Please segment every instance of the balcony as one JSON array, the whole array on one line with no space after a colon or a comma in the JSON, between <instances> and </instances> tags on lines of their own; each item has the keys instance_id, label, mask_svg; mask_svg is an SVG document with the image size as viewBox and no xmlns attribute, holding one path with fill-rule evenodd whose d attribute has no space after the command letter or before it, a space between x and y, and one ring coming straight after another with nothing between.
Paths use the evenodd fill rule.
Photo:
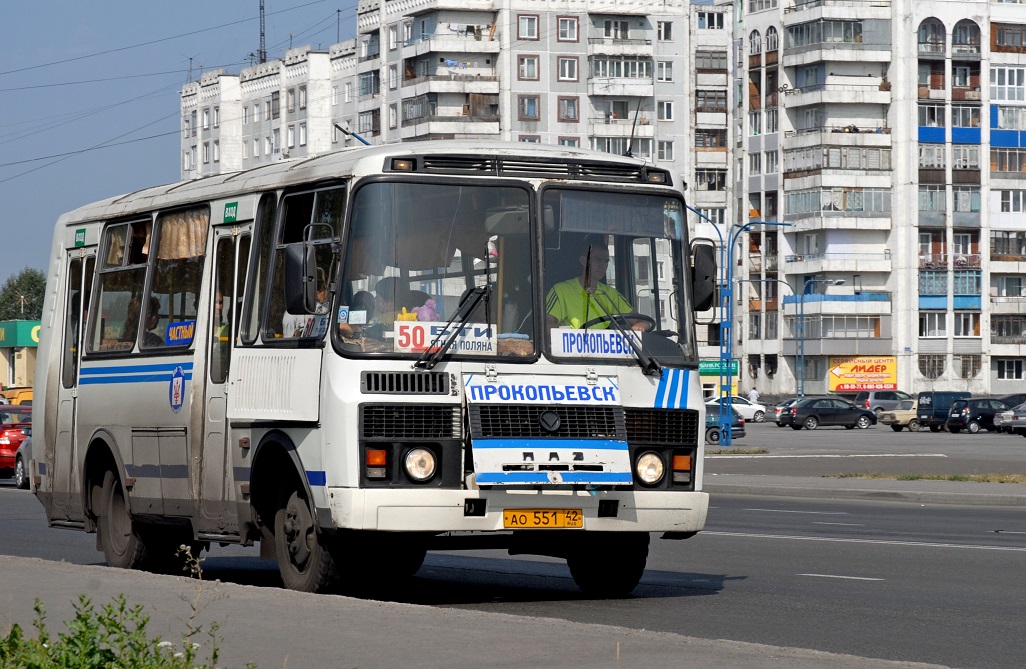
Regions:
<instances>
[{"instance_id":1,"label":"balcony","mask_svg":"<svg viewBox=\"0 0 1026 669\"><path fill-rule=\"evenodd\" d=\"M952 88L952 101L981 101L981 87L959 87L957 86Z\"/></svg>"},{"instance_id":2,"label":"balcony","mask_svg":"<svg viewBox=\"0 0 1026 669\"><path fill-rule=\"evenodd\" d=\"M1026 313L1026 297L1020 296L1005 296L992 294L990 297L991 313L995 315L1013 315L1017 316Z\"/></svg>"},{"instance_id":3,"label":"balcony","mask_svg":"<svg viewBox=\"0 0 1026 669\"><path fill-rule=\"evenodd\" d=\"M499 131L499 116L446 116L430 115L412 119L404 120L401 129L402 140L407 140L438 135L472 135L477 137L488 136L498 137Z\"/></svg>"},{"instance_id":4,"label":"balcony","mask_svg":"<svg viewBox=\"0 0 1026 669\"><path fill-rule=\"evenodd\" d=\"M935 86L927 86L921 85L918 86L917 97L921 100L944 100L945 98L946 89L943 85Z\"/></svg>"},{"instance_id":5,"label":"balcony","mask_svg":"<svg viewBox=\"0 0 1026 669\"><path fill-rule=\"evenodd\" d=\"M625 118L600 116L589 118L589 133L594 136L607 137L630 137L633 133L634 137L653 138L655 128L645 113L640 114L634 113Z\"/></svg>"},{"instance_id":6,"label":"balcony","mask_svg":"<svg viewBox=\"0 0 1026 669\"><path fill-rule=\"evenodd\" d=\"M946 270L948 267L948 256L945 252L941 254L919 254L919 269L938 270Z\"/></svg>"},{"instance_id":7,"label":"balcony","mask_svg":"<svg viewBox=\"0 0 1026 669\"><path fill-rule=\"evenodd\" d=\"M404 79L402 83L403 88L416 87L415 91L404 91L404 96L412 95L417 96L429 93L458 93L499 94L499 88L498 77L493 74L484 74L465 72L452 72L445 74L430 75Z\"/></svg>"},{"instance_id":8,"label":"balcony","mask_svg":"<svg viewBox=\"0 0 1026 669\"><path fill-rule=\"evenodd\" d=\"M772 272L778 270L778 256L776 253L768 254L764 257L761 253L749 254L748 261L749 270L754 273L759 273L764 270Z\"/></svg>"},{"instance_id":9,"label":"balcony","mask_svg":"<svg viewBox=\"0 0 1026 669\"><path fill-rule=\"evenodd\" d=\"M883 252L861 253L822 253L791 255L785 256L785 273L790 274L816 274L827 271L852 272L892 272L891 252L886 248Z\"/></svg>"},{"instance_id":10,"label":"balcony","mask_svg":"<svg viewBox=\"0 0 1026 669\"><path fill-rule=\"evenodd\" d=\"M600 37L588 39L591 55L632 55L637 56L652 55L652 41L648 39L627 39Z\"/></svg>"},{"instance_id":11,"label":"balcony","mask_svg":"<svg viewBox=\"0 0 1026 669\"><path fill-rule=\"evenodd\" d=\"M408 58L435 52L450 53L485 54L497 54L500 49L500 42L495 31L484 33L467 33L445 32L425 34L418 39L412 39L404 42L403 57Z\"/></svg>"},{"instance_id":12,"label":"balcony","mask_svg":"<svg viewBox=\"0 0 1026 669\"><path fill-rule=\"evenodd\" d=\"M862 9L867 8L876 8L889 9L891 6L890 0L805 0L784 8L784 14L803 11L819 7L848 7Z\"/></svg>"},{"instance_id":13,"label":"balcony","mask_svg":"<svg viewBox=\"0 0 1026 669\"><path fill-rule=\"evenodd\" d=\"M878 84L820 83L787 90L789 96L785 103L788 108L834 104L866 104L889 105L891 101L891 91Z\"/></svg>"},{"instance_id":14,"label":"balcony","mask_svg":"<svg viewBox=\"0 0 1026 669\"><path fill-rule=\"evenodd\" d=\"M654 97L654 82L650 79L632 78L592 77L588 79L588 94L595 96Z\"/></svg>"},{"instance_id":15,"label":"balcony","mask_svg":"<svg viewBox=\"0 0 1026 669\"><path fill-rule=\"evenodd\" d=\"M943 36L937 39L918 43L918 56L933 59L943 59L945 55L945 45Z\"/></svg>"}]
</instances>

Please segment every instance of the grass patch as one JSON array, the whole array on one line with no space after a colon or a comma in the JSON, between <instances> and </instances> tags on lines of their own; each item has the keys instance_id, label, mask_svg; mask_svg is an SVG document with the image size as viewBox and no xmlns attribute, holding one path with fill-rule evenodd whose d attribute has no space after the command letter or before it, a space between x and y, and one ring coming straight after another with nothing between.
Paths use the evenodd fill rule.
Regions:
<instances>
[{"instance_id":1,"label":"grass patch","mask_svg":"<svg viewBox=\"0 0 1026 669\"><path fill-rule=\"evenodd\" d=\"M766 454L770 452L766 449L760 448L745 449L739 448L733 448L729 449L724 449L706 450L705 455L749 455Z\"/></svg>"},{"instance_id":2,"label":"grass patch","mask_svg":"<svg viewBox=\"0 0 1026 669\"><path fill-rule=\"evenodd\" d=\"M877 473L843 473L839 474L828 475L824 477L834 478L877 479L898 480L902 481L921 480L963 482L1009 483L1014 484L1026 484L1026 474L952 474L948 475L934 474L899 474Z\"/></svg>"}]
</instances>

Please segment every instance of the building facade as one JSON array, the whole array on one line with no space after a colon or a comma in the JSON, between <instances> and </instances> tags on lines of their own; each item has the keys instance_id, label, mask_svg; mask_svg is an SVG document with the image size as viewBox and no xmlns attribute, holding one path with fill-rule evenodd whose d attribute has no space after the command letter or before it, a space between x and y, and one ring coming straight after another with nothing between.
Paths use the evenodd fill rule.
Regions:
<instances>
[{"instance_id":1,"label":"building facade","mask_svg":"<svg viewBox=\"0 0 1026 669\"><path fill-rule=\"evenodd\" d=\"M743 297L735 330L742 334L742 377L763 392L784 393L804 384L806 394L843 391L846 356L881 365L879 382L910 391L947 388L1002 395L1022 386L1026 361L1026 288L1023 276L1026 258L1026 79L1026 9L1016 2L939 2L822 0L794 3L783 0L748 0L737 33L743 44L742 147L734 156L740 202L733 223L751 225L740 250Z\"/></svg>"}]
</instances>

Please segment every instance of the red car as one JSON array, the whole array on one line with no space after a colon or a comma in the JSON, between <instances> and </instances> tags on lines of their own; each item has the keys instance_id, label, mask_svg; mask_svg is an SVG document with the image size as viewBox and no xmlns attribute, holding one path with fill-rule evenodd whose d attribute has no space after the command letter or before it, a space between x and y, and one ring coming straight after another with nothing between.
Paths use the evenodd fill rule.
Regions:
<instances>
[{"instance_id":1,"label":"red car","mask_svg":"<svg viewBox=\"0 0 1026 669\"><path fill-rule=\"evenodd\" d=\"M0 477L9 478L14 474L15 459L18 448L24 440L31 432L31 407L18 405L0 405Z\"/></svg>"}]
</instances>

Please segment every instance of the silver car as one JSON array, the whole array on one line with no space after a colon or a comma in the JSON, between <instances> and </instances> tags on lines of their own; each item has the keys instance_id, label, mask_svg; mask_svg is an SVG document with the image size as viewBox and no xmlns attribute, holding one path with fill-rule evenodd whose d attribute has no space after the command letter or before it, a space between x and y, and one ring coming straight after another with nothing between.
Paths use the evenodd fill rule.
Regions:
<instances>
[{"instance_id":1,"label":"silver car","mask_svg":"<svg viewBox=\"0 0 1026 669\"><path fill-rule=\"evenodd\" d=\"M22 489L27 489L30 487L29 474L29 466L32 456L31 436L27 436L24 440L16 452L14 474L14 481L17 488Z\"/></svg>"}]
</instances>

